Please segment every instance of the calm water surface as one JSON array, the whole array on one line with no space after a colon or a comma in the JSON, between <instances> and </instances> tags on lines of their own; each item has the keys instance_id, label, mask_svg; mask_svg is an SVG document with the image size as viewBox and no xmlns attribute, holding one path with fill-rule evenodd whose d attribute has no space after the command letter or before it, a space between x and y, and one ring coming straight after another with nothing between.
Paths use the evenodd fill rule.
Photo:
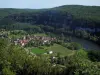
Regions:
<instances>
[{"instance_id":1,"label":"calm water surface","mask_svg":"<svg viewBox=\"0 0 100 75\"><path fill-rule=\"evenodd\" d=\"M85 49L90 50L100 50L100 46L90 41L78 38L74 37L73 36L72 41L75 42L80 43Z\"/></svg>"}]
</instances>

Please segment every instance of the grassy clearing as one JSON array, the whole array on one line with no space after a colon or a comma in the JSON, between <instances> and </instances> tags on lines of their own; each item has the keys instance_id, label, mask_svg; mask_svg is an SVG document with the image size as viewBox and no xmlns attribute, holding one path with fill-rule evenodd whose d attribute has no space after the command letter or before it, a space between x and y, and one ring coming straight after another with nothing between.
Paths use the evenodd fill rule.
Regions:
<instances>
[{"instance_id":1,"label":"grassy clearing","mask_svg":"<svg viewBox=\"0 0 100 75\"><path fill-rule=\"evenodd\" d=\"M52 52L60 53L62 57L63 56L70 56L74 54L75 54L76 51L74 50L69 50L69 49L58 44L54 44L54 45L49 47L45 46L42 47L45 49L36 48L32 47L34 48L27 48L30 50L34 53L37 54L41 54L45 53L49 51L54 51Z\"/></svg>"},{"instance_id":2,"label":"grassy clearing","mask_svg":"<svg viewBox=\"0 0 100 75\"><path fill-rule=\"evenodd\" d=\"M15 35L13 34L8 36L11 38L17 38L15 39L20 38L21 38L25 36L26 35L19 35L21 34Z\"/></svg>"},{"instance_id":3,"label":"grassy clearing","mask_svg":"<svg viewBox=\"0 0 100 75\"><path fill-rule=\"evenodd\" d=\"M52 45L54 46L47 47L48 51L53 51L58 53L62 53L60 54L65 56L69 55L67 56L72 55L76 52L74 50L70 50L60 45L56 44Z\"/></svg>"},{"instance_id":4,"label":"grassy clearing","mask_svg":"<svg viewBox=\"0 0 100 75\"><path fill-rule=\"evenodd\" d=\"M33 35L40 36L48 36L44 33L37 33Z\"/></svg>"},{"instance_id":5,"label":"grassy clearing","mask_svg":"<svg viewBox=\"0 0 100 75\"><path fill-rule=\"evenodd\" d=\"M46 52L47 51L37 48L33 48L32 51L33 53L38 54L42 54Z\"/></svg>"}]
</instances>

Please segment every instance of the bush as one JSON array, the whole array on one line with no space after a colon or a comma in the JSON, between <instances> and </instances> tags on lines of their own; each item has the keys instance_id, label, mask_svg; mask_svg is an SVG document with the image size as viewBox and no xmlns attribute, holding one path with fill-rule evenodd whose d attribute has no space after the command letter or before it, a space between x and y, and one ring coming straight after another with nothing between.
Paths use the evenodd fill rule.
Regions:
<instances>
[{"instance_id":1,"label":"bush","mask_svg":"<svg viewBox=\"0 0 100 75\"><path fill-rule=\"evenodd\" d=\"M82 48L82 46L80 44L75 42L71 42L67 47L69 49L74 50L78 50Z\"/></svg>"},{"instance_id":2,"label":"bush","mask_svg":"<svg viewBox=\"0 0 100 75\"><path fill-rule=\"evenodd\" d=\"M44 47L43 46L39 46L40 49L44 49Z\"/></svg>"},{"instance_id":3,"label":"bush","mask_svg":"<svg viewBox=\"0 0 100 75\"><path fill-rule=\"evenodd\" d=\"M2 71L3 75L17 75L15 73L8 68L4 68Z\"/></svg>"},{"instance_id":4,"label":"bush","mask_svg":"<svg viewBox=\"0 0 100 75\"><path fill-rule=\"evenodd\" d=\"M90 50L92 51L88 51L88 56L91 61L96 62L94 61L100 62L100 51L94 51Z\"/></svg>"}]
</instances>

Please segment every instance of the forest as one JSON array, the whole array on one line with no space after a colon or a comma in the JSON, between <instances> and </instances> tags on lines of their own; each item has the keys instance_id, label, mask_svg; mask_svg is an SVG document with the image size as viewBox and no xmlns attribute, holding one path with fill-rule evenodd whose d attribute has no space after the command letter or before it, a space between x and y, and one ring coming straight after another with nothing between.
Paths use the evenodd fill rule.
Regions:
<instances>
[{"instance_id":1,"label":"forest","mask_svg":"<svg viewBox=\"0 0 100 75\"><path fill-rule=\"evenodd\" d=\"M31 54L26 52L25 49L19 46L15 46L8 41L10 40L4 39L0 39L0 75L100 75L100 51L87 51L80 49L82 50L77 50L72 54L66 56L62 56L58 53L54 56L57 58L51 58L55 55L49 54L51 55L45 54L41 54L37 55Z\"/></svg>"},{"instance_id":2,"label":"forest","mask_svg":"<svg viewBox=\"0 0 100 75\"><path fill-rule=\"evenodd\" d=\"M4 8L0 8L0 75L100 75L100 50L94 50L88 49L82 46L82 44L73 41L72 38L74 37L80 39L86 40L100 47L100 6L92 6L72 5L63 5L65 6L53 7L55 8L41 9L24 9ZM87 47L90 44L86 43L85 43Z\"/></svg>"}]
</instances>

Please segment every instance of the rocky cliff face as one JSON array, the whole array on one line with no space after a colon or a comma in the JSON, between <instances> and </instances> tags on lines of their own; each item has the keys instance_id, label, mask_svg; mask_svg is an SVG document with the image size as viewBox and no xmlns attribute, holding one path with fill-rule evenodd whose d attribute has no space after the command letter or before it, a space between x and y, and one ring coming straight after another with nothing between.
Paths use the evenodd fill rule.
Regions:
<instances>
[{"instance_id":1,"label":"rocky cliff face","mask_svg":"<svg viewBox=\"0 0 100 75\"><path fill-rule=\"evenodd\" d=\"M72 23L72 19L73 21L72 15L67 13L62 13L59 11L44 11L46 12L37 13L33 14L35 13L28 13L14 14L6 17L3 19L9 19L17 22L21 22L35 24L39 24L48 25L56 27L57 26L58 27L62 27L67 25L71 25Z\"/></svg>"}]
</instances>

